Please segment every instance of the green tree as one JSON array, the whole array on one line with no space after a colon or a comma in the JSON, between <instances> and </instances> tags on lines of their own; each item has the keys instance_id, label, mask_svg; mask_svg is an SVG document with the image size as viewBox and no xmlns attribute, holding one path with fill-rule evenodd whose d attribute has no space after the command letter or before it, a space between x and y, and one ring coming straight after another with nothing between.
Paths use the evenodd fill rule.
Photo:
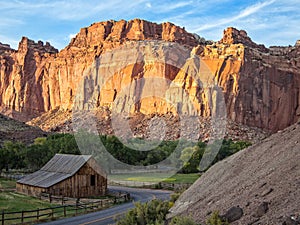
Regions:
<instances>
[{"instance_id":1,"label":"green tree","mask_svg":"<svg viewBox=\"0 0 300 225\"><path fill-rule=\"evenodd\" d=\"M0 168L1 170L5 168L6 170L13 169L17 169L24 168L24 152L25 146L24 144L20 142L16 142L14 143L10 141L6 141L3 146L0 150Z\"/></svg>"},{"instance_id":2,"label":"green tree","mask_svg":"<svg viewBox=\"0 0 300 225\"><path fill-rule=\"evenodd\" d=\"M180 158L183 163L183 166L181 170L182 173L195 173L199 172L199 164L205 150L206 146L206 144L202 142L199 142L198 144L193 147L188 147L184 149L183 150L181 155Z\"/></svg>"},{"instance_id":3,"label":"green tree","mask_svg":"<svg viewBox=\"0 0 300 225\"><path fill-rule=\"evenodd\" d=\"M39 137L34 140L34 145L44 145L46 143L47 139L46 137Z\"/></svg>"},{"instance_id":4,"label":"green tree","mask_svg":"<svg viewBox=\"0 0 300 225\"><path fill-rule=\"evenodd\" d=\"M27 147L27 148L24 155L24 162L26 165L27 169L29 169L33 171L35 171L39 169L44 165L51 159L53 155L51 154L49 154L49 152L46 146L44 145L37 144Z\"/></svg>"}]
</instances>

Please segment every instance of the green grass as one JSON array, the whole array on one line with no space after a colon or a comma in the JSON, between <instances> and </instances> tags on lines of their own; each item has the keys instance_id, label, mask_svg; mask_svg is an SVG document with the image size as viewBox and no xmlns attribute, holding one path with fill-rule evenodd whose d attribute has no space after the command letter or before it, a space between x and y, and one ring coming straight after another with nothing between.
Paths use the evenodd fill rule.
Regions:
<instances>
[{"instance_id":1,"label":"green grass","mask_svg":"<svg viewBox=\"0 0 300 225\"><path fill-rule=\"evenodd\" d=\"M109 177L113 180L129 181L144 182L153 182L153 183L157 182L176 183L192 183L196 181L200 176L200 175L195 173L193 174L176 174L168 178L168 174L158 173L150 173L148 174L128 174L116 175L112 175Z\"/></svg>"},{"instance_id":2,"label":"green grass","mask_svg":"<svg viewBox=\"0 0 300 225\"><path fill-rule=\"evenodd\" d=\"M14 189L16 186L16 182L13 180L9 180L4 178L0 178L0 189L5 189L3 190L8 189Z\"/></svg>"},{"instance_id":3,"label":"green grass","mask_svg":"<svg viewBox=\"0 0 300 225\"><path fill-rule=\"evenodd\" d=\"M10 212L26 210L34 210L38 208L47 208L54 205L43 201L42 201L37 198L32 197L17 193L10 190L15 189L16 185L16 181L3 178L0 178L0 189L3 189L0 193L0 211L5 210L5 212Z\"/></svg>"},{"instance_id":4,"label":"green grass","mask_svg":"<svg viewBox=\"0 0 300 225\"><path fill-rule=\"evenodd\" d=\"M34 210L38 208L45 208L53 206L54 205L44 201L42 201L36 198L28 196L14 192L0 192L0 211L4 210L6 212L12 212L26 210Z\"/></svg>"},{"instance_id":5,"label":"green grass","mask_svg":"<svg viewBox=\"0 0 300 225\"><path fill-rule=\"evenodd\" d=\"M0 185L1 189L0 194L0 212L4 211L5 213L14 212L19 212L17 213L9 214L5 214L5 224L9 225L12 224L20 223L21 219L22 211L34 211L32 212L23 212L25 217L29 216L33 216L33 218L25 218L23 222L29 222L29 223L37 221L37 214L36 209L46 209L39 212L39 215L48 214L39 217L40 220L45 221L51 219L51 213L53 213L55 218L62 217L64 216L64 209L59 205L54 203L50 203L46 201L43 201L37 198L18 193L11 189L15 189L16 183L15 181L2 178L0 178ZM73 216L77 211L77 214L82 214L86 212L84 208L80 209L76 211L74 207L68 206L66 208L66 213L67 217ZM10 218L15 218L12 220L6 220ZM100 197L106 199L109 197ZM54 208L58 206L61 208ZM93 209L89 209L90 211ZM47 209L52 208L54 209Z\"/></svg>"},{"instance_id":6,"label":"green grass","mask_svg":"<svg viewBox=\"0 0 300 225\"><path fill-rule=\"evenodd\" d=\"M201 176L197 173L194 173L190 174L175 174L175 175L171 177L171 179L175 179L174 183L193 183ZM165 180L165 182L169 182L170 183L168 180Z\"/></svg>"},{"instance_id":7,"label":"green grass","mask_svg":"<svg viewBox=\"0 0 300 225\"><path fill-rule=\"evenodd\" d=\"M0 192L0 211L4 210L5 213L10 212L18 212L31 210L35 210L45 208L53 207L55 205L40 200L36 198L17 193L13 191L3 191L5 192ZM6 219L13 218L19 218L21 217L21 213L16 213L18 214L6 214L5 216L5 220L6 218L5 224L11 224L20 223L21 219L8 220ZM29 213L25 213L24 216L36 216L37 214L36 212L33 212ZM36 220L33 218L30 219L24 219L24 222L28 222ZM40 217L40 219L49 219L49 215ZM51 210L47 210L42 212L45 213L51 213Z\"/></svg>"}]
</instances>

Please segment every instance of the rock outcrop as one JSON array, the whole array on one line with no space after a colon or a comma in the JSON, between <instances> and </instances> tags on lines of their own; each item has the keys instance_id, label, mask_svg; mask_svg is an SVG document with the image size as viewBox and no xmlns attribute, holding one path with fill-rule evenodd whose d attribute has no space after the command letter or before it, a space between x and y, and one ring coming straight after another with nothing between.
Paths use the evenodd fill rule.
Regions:
<instances>
[{"instance_id":1,"label":"rock outcrop","mask_svg":"<svg viewBox=\"0 0 300 225\"><path fill-rule=\"evenodd\" d=\"M226 104L228 117L236 122L273 131L282 129L296 122L299 117L299 76L300 70L299 66L300 58L300 47L274 47L267 49L261 45L257 45L250 40L244 31L238 31L232 28L228 28L224 33L223 39L217 44L206 46L201 56L202 60L211 68L212 72L216 76L219 85L223 88Z\"/></svg>"},{"instance_id":2,"label":"rock outcrop","mask_svg":"<svg viewBox=\"0 0 300 225\"><path fill-rule=\"evenodd\" d=\"M19 44L18 50L16 51L7 46L0 45L0 63L0 104L2 112L15 118L23 121L36 116L45 111L50 109L47 103L47 99L49 95L48 89L46 89L48 81L45 81L45 65L58 51L47 42L45 45L40 41L37 43L25 37L23 37Z\"/></svg>"},{"instance_id":3,"label":"rock outcrop","mask_svg":"<svg viewBox=\"0 0 300 225\"><path fill-rule=\"evenodd\" d=\"M121 112L125 110L125 106L134 102L130 112L136 113L151 114L155 113L162 114L179 111L204 117L209 117L213 112L213 99L218 97L213 89L205 88L206 76L197 80L190 74L196 74L190 63L194 65L201 59L211 71L214 80L222 89L226 104L226 110L228 118L236 122L273 131L282 129L297 121L300 115L299 108L299 63L300 47L276 47L268 49L261 45L255 44L248 36L246 32L230 28L224 31L224 37L217 43L206 46L198 42L196 36L187 32L182 28L170 23L157 24L142 20L136 19L129 21L110 21L95 23L88 27L84 28L73 38L68 46L59 52L47 43L45 45L41 42L36 43L26 38L22 38L18 50L13 50L9 46L0 44L0 108L3 113L23 121L28 121L47 112L58 109L67 111L71 110L81 82L85 74L91 74L84 79L85 90L82 94L81 108L89 108L92 101L94 107L115 107ZM115 49L129 49L133 51L147 46L142 44L145 39L151 46L145 55L136 55L136 61L126 66L124 63L133 59L129 51L120 51L116 54ZM156 98L150 98L140 99L142 93L146 93L150 90L163 93L177 103L173 106ZM108 83L99 89L99 82L112 71L116 72ZM149 83L150 78L154 75L158 78L170 81L158 84L154 81ZM183 92L175 89L170 89L172 81L188 95L183 97ZM150 41L162 41L165 47L157 48ZM171 62L164 61L152 62L150 57L154 58L170 59ZM105 60L113 62L119 62L119 65L114 64L104 65ZM128 86L129 97L123 93ZM124 65L119 71L115 71L122 63ZM143 79L149 79L147 83L143 84ZM164 90L170 90L167 94Z\"/></svg>"},{"instance_id":4,"label":"rock outcrop","mask_svg":"<svg viewBox=\"0 0 300 225\"><path fill-rule=\"evenodd\" d=\"M300 127L299 123L288 128L273 135L259 143L248 148L214 165L206 172L186 191L182 194L173 207L169 216L182 215L191 216L199 223L204 224L211 213L217 211L226 218L232 221L231 225L240 224L262 224L266 225L277 224L287 224L287 220L295 223L300 214L300 191L299 187L300 177L300 166L299 162L300 156ZM235 210L233 214L232 208L240 210ZM229 211L233 216L229 217Z\"/></svg>"}]
</instances>

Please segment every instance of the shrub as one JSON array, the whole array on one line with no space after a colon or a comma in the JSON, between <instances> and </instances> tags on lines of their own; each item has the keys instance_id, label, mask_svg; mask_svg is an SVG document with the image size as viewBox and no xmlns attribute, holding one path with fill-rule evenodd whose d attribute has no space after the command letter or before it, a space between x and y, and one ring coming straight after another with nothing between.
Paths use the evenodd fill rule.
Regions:
<instances>
[{"instance_id":1,"label":"shrub","mask_svg":"<svg viewBox=\"0 0 300 225\"><path fill-rule=\"evenodd\" d=\"M219 212L217 211L215 212L213 212L209 219L207 221L207 225L229 225L229 223L228 222L223 220L219 215Z\"/></svg>"},{"instance_id":2,"label":"shrub","mask_svg":"<svg viewBox=\"0 0 300 225\"><path fill-rule=\"evenodd\" d=\"M166 215L167 215L169 208L169 202L155 199L149 202L143 204L139 203L139 202L135 204L135 208L132 209L127 212L124 218L123 218L116 223L118 225L159 225L164 223Z\"/></svg>"},{"instance_id":3,"label":"shrub","mask_svg":"<svg viewBox=\"0 0 300 225\"><path fill-rule=\"evenodd\" d=\"M169 225L196 225L198 224L194 222L192 218L188 217L182 217L176 216L178 217L174 217L171 221Z\"/></svg>"}]
</instances>

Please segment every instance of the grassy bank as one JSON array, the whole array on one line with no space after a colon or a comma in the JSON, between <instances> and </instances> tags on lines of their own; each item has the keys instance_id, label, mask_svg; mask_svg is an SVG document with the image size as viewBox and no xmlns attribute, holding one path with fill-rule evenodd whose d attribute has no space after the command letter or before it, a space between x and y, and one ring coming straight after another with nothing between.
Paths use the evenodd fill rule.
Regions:
<instances>
[{"instance_id":1,"label":"grassy bank","mask_svg":"<svg viewBox=\"0 0 300 225\"><path fill-rule=\"evenodd\" d=\"M111 175L109 178L113 180L126 181L146 182L151 182L155 183L156 182L175 183L193 183L201 176L197 173L187 174L176 174L168 178L166 178L168 174L158 173L151 173L147 174L125 174Z\"/></svg>"}]
</instances>

